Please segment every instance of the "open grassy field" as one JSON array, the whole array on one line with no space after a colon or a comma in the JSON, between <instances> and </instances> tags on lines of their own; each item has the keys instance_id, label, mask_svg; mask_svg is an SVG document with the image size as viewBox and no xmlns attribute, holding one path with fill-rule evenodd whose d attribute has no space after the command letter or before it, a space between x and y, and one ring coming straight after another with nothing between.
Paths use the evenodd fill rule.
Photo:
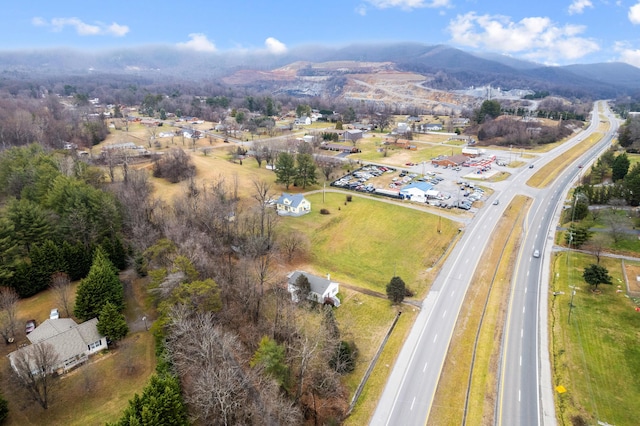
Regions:
<instances>
[{"instance_id":1,"label":"open grassy field","mask_svg":"<svg viewBox=\"0 0 640 426\"><path fill-rule=\"evenodd\" d=\"M463 423L467 390L470 396L467 407L466 424L492 424L497 385L496 381L502 331L510 290L512 273L522 235L521 228L531 200L521 196L515 198L505 212L485 253L484 260L475 273L461 309L437 389L428 423L435 425L459 425Z\"/></svg>"},{"instance_id":2,"label":"open grassy field","mask_svg":"<svg viewBox=\"0 0 640 426\"><path fill-rule=\"evenodd\" d=\"M420 295L424 294L428 284L425 273L440 260L458 231L459 223L421 211L375 200L353 196L353 201L347 203L345 194L327 192L323 203L323 193L316 193L307 196L312 205L311 213L298 218L284 218L281 222L283 226L306 234L311 242L311 268L319 275L330 273L337 281L384 293L386 285L394 275L400 276L410 288ZM323 208L329 210L330 214L324 215L319 212ZM438 226L442 232L437 232Z\"/></svg>"},{"instance_id":3,"label":"open grassy field","mask_svg":"<svg viewBox=\"0 0 640 426\"><path fill-rule=\"evenodd\" d=\"M571 424L572 419L579 417L591 424L601 421L617 425L638 425L637 403L640 399L640 389L637 378L640 374L640 346L638 342L638 325L640 321L640 312L636 312L634 302L625 296L621 260L607 258L601 260L601 265L607 267L613 279L613 285L600 285L598 294L593 293L582 277L583 268L596 261L593 256L572 252L561 252L553 257L552 290L564 293L556 296L551 296L549 319L553 332L551 344L554 369L553 374L554 386L562 386L567 389L567 393L556 393L556 408L561 424ZM576 286L570 315L571 289Z\"/></svg>"},{"instance_id":4,"label":"open grassy field","mask_svg":"<svg viewBox=\"0 0 640 426\"><path fill-rule=\"evenodd\" d=\"M367 424L373 414L389 375L406 337L410 330L418 313L417 308L402 306L402 313L394 330L386 344L350 416L343 423L348 426L356 426ZM368 350L366 357L359 358L358 365L354 373L347 378L347 386L352 396L380 343L391 324L396 314L396 310L386 308L384 304L388 305L388 301L377 299L376 303L382 304L378 307L374 306L362 308L362 312L368 311L368 315L362 315L362 325L365 329L370 327L369 322L378 323L381 310L389 313L390 317L385 314L383 327L379 328L378 340ZM356 301L367 301L362 295L358 295Z\"/></svg>"}]
</instances>

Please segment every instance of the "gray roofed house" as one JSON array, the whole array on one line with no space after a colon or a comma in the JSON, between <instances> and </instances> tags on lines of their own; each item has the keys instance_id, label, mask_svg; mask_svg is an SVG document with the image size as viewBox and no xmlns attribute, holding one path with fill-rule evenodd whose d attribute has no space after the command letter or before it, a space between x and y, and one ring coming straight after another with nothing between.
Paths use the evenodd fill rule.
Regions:
<instances>
[{"instance_id":1,"label":"gray roofed house","mask_svg":"<svg viewBox=\"0 0 640 426\"><path fill-rule=\"evenodd\" d=\"M297 303L299 301L297 292L296 281L300 275L306 276L310 284L311 290L307 299L319 303L324 303L329 302L337 307L340 306L340 300L336 297L339 291L339 285L337 282L331 281L329 275L325 278L309 274L302 271L294 271L288 275L288 291L291 295L293 301Z\"/></svg>"},{"instance_id":2,"label":"gray roofed house","mask_svg":"<svg viewBox=\"0 0 640 426\"><path fill-rule=\"evenodd\" d=\"M107 339L98 332L97 327L98 319L94 318L78 325L71 318L47 319L27 336L31 344L45 343L50 344L58 356L58 363L53 370L55 371L64 372L87 360L88 356L107 348ZM15 371L14 357L22 352L29 356L32 345L18 349L8 355L12 366Z\"/></svg>"},{"instance_id":3,"label":"gray roofed house","mask_svg":"<svg viewBox=\"0 0 640 426\"><path fill-rule=\"evenodd\" d=\"M300 216L309 213L311 210L311 203L301 194L293 194L283 193L276 202L276 210L279 215L286 216Z\"/></svg>"}]
</instances>

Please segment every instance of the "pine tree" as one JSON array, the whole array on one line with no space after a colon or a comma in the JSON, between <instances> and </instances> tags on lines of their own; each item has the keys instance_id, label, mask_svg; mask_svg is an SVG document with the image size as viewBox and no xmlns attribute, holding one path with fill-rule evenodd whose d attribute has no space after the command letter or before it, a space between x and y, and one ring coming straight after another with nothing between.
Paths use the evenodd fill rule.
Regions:
<instances>
[{"instance_id":1,"label":"pine tree","mask_svg":"<svg viewBox=\"0 0 640 426\"><path fill-rule=\"evenodd\" d=\"M275 171L276 175L276 183L285 185L286 189L288 190L290 185L292 184L294 180L296 175L296 171L294 158L291 154L284 152L279 154L275 165L276 169Z\"/></svg>"},{"instance_id":2,"label":"pine tree","mask_svg":"<svg viewBox=\"0 0 640 426\"><path fill-rule=\"evenodd\" d=\"M14 227L14 236L16 240L21 246L25 254L29 253L33 245L41 243L48 239L53 232L53 228L49 222L43 209L37 204L25 199L11 201L7 207L7 217L12 223Z\"/></svg>"},{"instance_id":3,"label":"pine tree","mask_svg":"<svg viewBox=\"0 0 640 426\"><path fill-rule=\"evenodd\" d=\"M129 330L124 315L119 312L115 305L108 301L102 308L99 315L99 321L97 325L98 332L108 338L112 342L116 342L125 337Z\"/></svg>"},{"instance_id":4,"label":"pine tree","mask_svg":"<svg viewBox=\"0 0 640 426\"><path fill-rule=\"evenodd\" d=\"M302 186L303 189L305 189L307 185L312 185L317 183L316 172L316 166L312 156L309 154L298 154L297 159L296 175L295 176L294 181L297 186Z\"/></svg>"},{"instance_id":5,"label":"pine tree","mask_svg":"<svg viewBox=\"0 0 640 426\"><path fill-rule=\"evenodd\" d=\"M61 249L51 240L47 240L43 244L34 246L31 251L30 255L32 270L33 285L37 292L46 289L50 285L52 275L57 272L68 272L68 268Z\"/></svg>"},{"instance_id":6,"label":"pine tree","mask_svg":"<svg viewBox=\"0 0 640 426\"><path fill-rule=\"evenodd\" d=\"M88 250L80 243L73 244L66 241L62 243L61 251L67 265L69 278L73 281L81 279L87 276L92 264L93 250Z\"/></svg>"},{"instance_id":7,"label":"pine tree","mask_svg":"<svg viewBox=\"0 0 640 426\"><path fill-rule=\"evenodd\" d=\"M177 426L188 425L186 409L182 400L180 386L177 378L170 374L156 375L152 376L149 382L145 387L141 396L135 394L132 400L129 401L129 405L123 414L122 418L114 426L161 426L166 425Z\"/></svg>"},{"instance_id":8,"label":"pine tree","mask_svg":"<svg viewBox=\"0 0 640 426\"><path fill-rule=\"evenodd\" d=\"M117 271L113 266L102 249L98 248L95 253L93 262L91 268L87 277L82 280L78 288L76 296L76 303L74 311L74 315L81 320L87 320L98 316L102 308L107 302L111 302L120 312L124 307L124 296L123 287L117 275Z\"/></svg>"},{"instance_id":9,"label":"pine tree","mask_svg":"<svg viewBox=\"0 0 640 426\"><path fill-rule=\"evenodd\" d=\"M389 299L395 304L399 304L403 301L406 294L406 287L404 282L401 278L396 276L395 278L394 276L386 287L386 292Z\"/></svg>"}]
</instances>

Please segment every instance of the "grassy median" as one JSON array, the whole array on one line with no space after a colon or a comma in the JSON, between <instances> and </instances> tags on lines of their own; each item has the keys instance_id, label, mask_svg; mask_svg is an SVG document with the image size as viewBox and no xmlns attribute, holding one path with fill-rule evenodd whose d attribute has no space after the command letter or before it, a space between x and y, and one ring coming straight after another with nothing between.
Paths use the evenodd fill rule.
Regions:
<instances>
[{"instance_id":1,"label":"grassy median","mask_svg":"<svg viewBox=\"0 0 640 426\"><path fill-rule=\"evenodd\" d=\"M496 385L501 338L508 302L512 275L522 235L521 230L526 213L531 203L531 199L518 195L507 208L497 227L472 280L459 315L440 379L428 422L431 425L459 425L463 423L466 405L466 424L493 424L493 414L496 396ZM470 397L466 403L467 391Z\"/></svg>"}]
</instances>

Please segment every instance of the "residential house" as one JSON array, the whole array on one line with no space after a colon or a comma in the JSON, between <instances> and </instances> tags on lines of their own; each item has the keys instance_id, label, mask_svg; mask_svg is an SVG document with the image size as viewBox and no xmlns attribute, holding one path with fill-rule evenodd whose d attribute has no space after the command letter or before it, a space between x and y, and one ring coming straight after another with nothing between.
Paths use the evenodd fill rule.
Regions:
<instances>
[{"instance_id":1,"label":"residential house","mask_svg":"<svg viewBox=\"0 0 640 426\"><path fill-rule=\"evenodd\" d=\"M307 116L303 116L296 118L294 122L295 125L310 125L311 123L311 118Z\"/></svg>"},{"instance_id":2,"label":"residential house","mask_svg":"<svg viewBox=\"0 0 640 426\"><path fill-rule=\"evenodd\" d=\"M309 213L311 210L311 203L301 194L293 194L283 193L276 202L276 210L279 215L284 216L300 216Z\"/></svg>"},{"instance_id":3,"label":"residential house","mask_svg":"<svg viewBox=\"0 0 640 426\"><path fill-rule=\"evenodd\" d=\"M346 142L346 140L348 140L354 142L362 138L363 136L363 131L358 129L353 129L351 130L346 130L343 135Z\"/></svg>"},{"instance_id":4,"label":"residential house","mask_svg":"<svg viewBox=\"0 0 640 426\"><path fill-rule=\"evenodd\" d=\"M70 318L47 319L27 336L32 345L24 346L8 355L12 368L17 371L15 363L16 356L25 354L33 366L33 371L38 370L32 357L33 345L41 343L48 343L57 355L58 362L49 373L55 372L62 373L86 361L89 356L107 348L107 339L98 332L97 327L98 319L94 318L83 323L78 324Z\"/></svg>"},{"instance_id":5,"label":"residential house","mask_svg":"<svg viewBox=\"0 0 640 426\"><path fill-rule=\"evenodd\" d=\"M298 297L298 293L296 285L296 281L300 275L305 275L310 284L310 291L307 299L319 303L327 303L337 307L340 306L340 301L337 297L339 290L339 285L337 282L331 281L329 273L326 278L313 275L300 271L294 271L288 275L288 291L291 295L293 302L299 302Z\"/></svg>"},{"instance_id":6,"label":"residential house","mask_svg":"<svg viewBox=\"0 0 640 426\"><path fill-rule=\"evenodd\" d=\"M442 124L438 123L430 123L425 126L424 127L426 131L442 131L443 127Z\"/></svg>"}]
</instances>

